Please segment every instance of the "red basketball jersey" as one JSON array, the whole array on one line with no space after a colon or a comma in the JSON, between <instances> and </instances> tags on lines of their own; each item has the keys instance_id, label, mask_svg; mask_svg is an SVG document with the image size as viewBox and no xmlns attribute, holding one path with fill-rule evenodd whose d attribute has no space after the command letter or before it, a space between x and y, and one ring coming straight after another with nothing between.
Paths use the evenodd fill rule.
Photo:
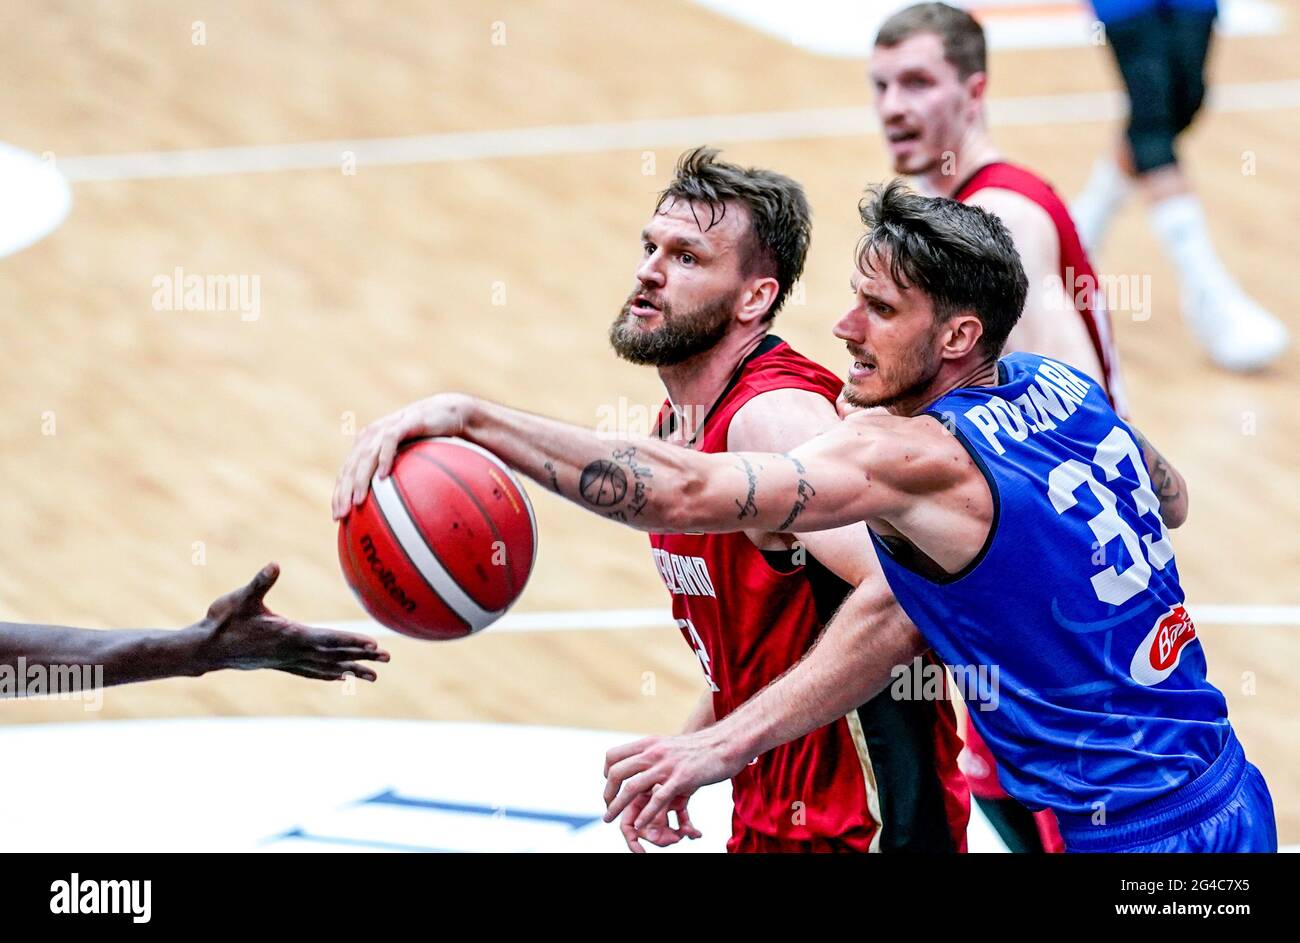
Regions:
<instances>
[{"instance_id":1,"label":"red basketball jersey","mask_svg":"<svg viewBox=\"0 0 1300 943\"><path fill-rule=\"evenodd\" d=\"M894 700L888 689L842 719L760 756L732 780L735 811L729 850L915 850L964 851L969 797L955 761L961 746L950 702ZM812 559L796 566L790 552L762 552L742 533L723 534L655 534L650 537L654 561L672 596L673 612L683 636L696 653L720 719L788 669L804 655L850 587ZM833 403L843 384L834 374L796 352L778 338L768 337L741 367L698 431L695 446L705 452L727 452L729 424L735 413L757 395L782 388L814 391Z\"/></svg>"},{"instance_id":2,"label":"red basketball jersey","mask_svg":"<svg viewBox=\"0 0 1300 943\"><path fill-rule=\"evenodd\" d=\"M1050 184L1029 170L1006 162L993 162L980 168L965 181L952 196L963 203L979 191L988 188L1003 189L1020 194L1038 205L1049 215L1056 229L1059 247L1060 274L1068 296L1074 300L1075 309L1082 318L1103 371L1103 376L1095 378L1104 384L1117 413L1127 417L1128 411L1118 367L1119 362L1109 315L1097 278L1066 206ZM1050 356L1051 351L1035 351Z\"/></svg>"}]
</instances>

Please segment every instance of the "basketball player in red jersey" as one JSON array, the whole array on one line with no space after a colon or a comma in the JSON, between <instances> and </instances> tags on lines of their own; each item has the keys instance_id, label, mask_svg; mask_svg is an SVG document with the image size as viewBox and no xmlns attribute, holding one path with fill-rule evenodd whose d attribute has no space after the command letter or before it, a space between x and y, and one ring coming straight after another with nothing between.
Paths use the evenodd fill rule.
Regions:
<instances>
[{"instance_id":1,"label":"basketball player in red jersey","mask_svg":"<svg viewBox=\"0 0 1300 943\"><path fill-rule=\"evenodd\" d=\"M1008 340L1007 349L1040 353L1074 365L1103 383L1118 413L1127 415L1109 316L1097 287L1096 276L1064 202L1044 179L1026 168L1007 162L989 137L983 108L988 81L984 33L978 22L967 12L943 3L921 3L902 9L884 22L877 35L869 69L878 114L895 173L907 175L922 192L976 205L998 216L1011 234L1028 278L1029 289L1023 314ZM973 794L1011 849L1059 851L1063 848L1050 811L1031 815L1006 795L997 779L995 762L973 727L966 725L971 733L961 761Z\"/></svg>"},{"instance_id":2,"label":"basketball player in red jersey","mask_svg":"<svg viewBox=\"0 0 1300 943\"><path fill-rule=\"evenodd\" d=\"M1006 160L988 135L984 106L988 77L983 28L969 13L937 1L907 7L884 21L877 35L869 69L877 111L895 172L907 176L926 195L947 197L984 208L998 216L1011 233L1029 281L1029 293L1023 315L1008 341L1007 350L1035 352L1063 360L1104 383L1119 414L1126 415L1117 354L1096 276L1064 202L1040 175Z\"/></svg>"},{"instance_id":3,"label":"basketball player in red jersey","mask_svg":"<svg viewBox=\"0 0 1300 943\"><path fill-rule=\"evenodd\" d=\"M609 331L612 346L624 360L656 367L669 395L659 422L658 437L685 448L713 453L741 449L788 451L840 423L834 403L843 382L771 333L773 320L803 268L810 232L809 207L798 183L771 171L743 168L717 160L715 151L701 148L685 153L641 235L642 253L634 287ZM895 700L887 690L831 724L762 755L733 778L733 831L727 848L734 852L964 851L970 799L955 761L961 746L948 700ZM925 646L888 591L864 524L804 534L759 528L730 534L654 533L650 538L654 562L670 592L676 625L699 659L706 688L683 733L710 726L791 667L807 652L844 597L855 587L876 586L873 627L906 638L895 663L909 666ZM641 799L624 813L620 824L629 849L643 851L642 840L662 847L697 835L683 802L657 819L639 832L633 824L646 803ZM335 501L336 517L349 511L351 491ZM757 513L751 504L737 503L738 522Z\"/></svg>"},{"instance_id":4,"label":"basketball player in red jersey","mask_svg":"<svg viewBox=\"0 0 1300 943\"><path fill-rule=\"evenodd\" d=\"M715 151L699 148L683 155L643 234L635 288L609 331L611 344L622 359L656 367L668 393L658 434L670 442L708 452L790 449L838 423L834 402L843 385L833 373L795 352L769 330L802 268L810 236L809 210L801 187L786 176L718 161ZM851 712L843 720L763 756L735 777L732 851L962 850L968 805L955 762L960 745L949 703L895 701L885 694ZM803 535L756 530L728 535L652 534L652 555L672 597L675 620L703 668L706 687L684 730L690 732L712 724L801 658L851 587L881 577L864 526ZM664 817L639 837L632 824L641 809L628 809L621 822L630 849L640 851L640 838L662 846L696 835L683 806L673 829ZM742 520L753 511L740 504L736 516Z\"/></svg>"},{"instance_id":5,"label":"basketball player in red jersey","mask_svg":"<svg viewBox=\"0 0 1300 943\"><path fill-rule=\"evenodd\" d=\"M58 626L0 623L0 698L29 694L86 695L91 688L172 677L195 677L221 669L273 669L316 680L341 680L349 675L372 682L377 678L374 671L360 662L390 660L371 639L357 634L312 628L288 620L265 608L264 597L280 575L278 565L268 564L247 585L214 601L203 619L181 630L93 630ZM55 688L74 679L79 687L74 691ZM90 670L88 682L82 683L82 668ZM41 678L40 690L33 690L32 679Z\"/></svg>"}]
</instances>

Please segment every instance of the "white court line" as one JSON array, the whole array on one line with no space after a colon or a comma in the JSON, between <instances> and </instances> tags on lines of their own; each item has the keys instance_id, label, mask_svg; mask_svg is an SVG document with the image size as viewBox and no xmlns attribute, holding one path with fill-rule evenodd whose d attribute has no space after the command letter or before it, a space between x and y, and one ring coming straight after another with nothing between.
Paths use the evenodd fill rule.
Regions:
<instances>
[{"instance_id":1,"label":"white court line","mask_svg":"<svg viewBox=\"0 0 1300 943\"><path fill-rule=\"evenodd\" d=\"M1232 626L1248 625L1253 626L1300 626L1300 606L1240 605L1193 605L1187 606L1195 622L1209 625Z\"/></svg>"},{"instance_id":2,"label":"white court line","mask_svg":"<svg viewBox=\"0 0 1300 943\"><path fill-rule=\"evenodd\" d=\"M341 169L344 153L354 154L357 167L448 162L688 146L701 143L877 136L876 121L865 103L860 107L850 107L689 117L579 125L555 125L485 131L152 152L61 158L57 167L73 182L170 178L317 169ZM1117 120L1125 113L1122 94L1105 92L990 99L990 121L995 126L1022 126ZM1300 79L1216 86L1210 93L1210 107L1218 112L1242 112L1300 107Z\"/></svg>"},{"instance_id":3,"label":"white court line","mask_svg":"<svg viewBox=\"0 0 1300 943\"><path fill-rule=\"evenodd\" d=\"M509 613L490 627L492 632L526 632L655 629L675 627L675 621L669 609L650 608L646 609L607 609ZM1300 626L1300 606L1240 605L1192 605L1187 606L1197 624L1204 625L1233 626ZM327 628L371 634L397 634L370 620L318 623Z\"/></svg>"}]
</instances>

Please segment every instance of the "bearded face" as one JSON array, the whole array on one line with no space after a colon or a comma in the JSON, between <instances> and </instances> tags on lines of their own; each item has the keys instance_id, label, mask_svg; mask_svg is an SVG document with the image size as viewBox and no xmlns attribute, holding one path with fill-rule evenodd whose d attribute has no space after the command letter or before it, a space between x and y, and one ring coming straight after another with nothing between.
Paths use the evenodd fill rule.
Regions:
<instances>
[{"instance_id":1,"label":"bearded face","mask_svg":"<svg viewBox=\"0 0 1300 943\"><path fill-rule=\"evenodd\" d=\"M620 358L639 365L672 366L683 362L714 347L725 335L739 295L739 290L715 298L689 310L678 311L668 302L647 289L641 288L631 293L609 329L609 341Z\"/></svg>"}]
</instances>

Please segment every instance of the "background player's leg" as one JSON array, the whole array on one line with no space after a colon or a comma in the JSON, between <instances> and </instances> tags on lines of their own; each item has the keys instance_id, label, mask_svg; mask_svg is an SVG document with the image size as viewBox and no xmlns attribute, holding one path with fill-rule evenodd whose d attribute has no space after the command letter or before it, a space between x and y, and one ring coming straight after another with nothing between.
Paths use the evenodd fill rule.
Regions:
<instances>
[{"instance_id":1,"label":"background player's leg","mask_svg":"<svg viewBox=\"0 0 1300 943\"><path fill-rule=\"evenodd\" d=\"M1215 362L1230 370L1248 371L1263 367L1278 357L1290 342L1286 328L1245 293L1217 256L1202 206L1177 161L1173 143L1196 116L1204 96L1205 67L1216 13L1201 0L1189 0L1180 8L1144 11L1107 25L1107 37L1130 96L1130 118L1120 157L1101 161L1073 210L1084 244L1096 247L1128 190L1122 178L1125 172L1134 174L1149 208L1149 223L1178 272L1183 313L1195 335Z\"/></svg>"},{"instance_id":2,"label":"background player's leg","mask_svg":"<svg viewBox=\"0 0 1300 943\"><path fill-rule=\"evenodd\" d=\"M1140 168L1135 166L1134 154L1148 168L1173 162L1172 141L1169 129L1173 122L1173 94L1168 82L1169 72L1161 12L1153 4L1112 12L1101 2L1094 4L1105 23L1107 44L1112 51L1127 92L1130 106L1125 130L1117 142L1113 153L1098 160L1084 190L1070 208L1081 239L1091 254L1097 251L1115 215L1134 190L1134 177Z\"/></svg>"},{"instance_id":3,"label":"background player's leg","mask_svg":"<svg viewBox=\"0 0 1300 943\"><path fill-rule=\"evenodd\" d=\"M1150 224L1179 273L1181 301L1185 318L1214 361L1227 369L1245 371L1257 369L1274 360L1287 347L1288 335L1284 326L1249 297L1222 263L1214 247L1208 223L1201 204L1176 159L1149 169L1134 151L1139 182L1149 208ZM1182 133L1197 112L1204 95L1204 72L1214 18L1212 12L1171 10L1164 19L1169 66L1168 88L1174 91L1174 134Z\"/></svg>"},{"instance_id":4,"label":"background player's leg","mask_svg":"<svg viewBox=\"0 0 1300 943\"><path fill-rule=\"evenodd\" d=\"M1126 136L1120 136L1112 153L1100 158L1095 162L1083 191L1071 202L1070 211L1080 238L1088 252L1095 257L1115 216L1134 192L1134 172Z\"/></svg>"}]
</instances>

